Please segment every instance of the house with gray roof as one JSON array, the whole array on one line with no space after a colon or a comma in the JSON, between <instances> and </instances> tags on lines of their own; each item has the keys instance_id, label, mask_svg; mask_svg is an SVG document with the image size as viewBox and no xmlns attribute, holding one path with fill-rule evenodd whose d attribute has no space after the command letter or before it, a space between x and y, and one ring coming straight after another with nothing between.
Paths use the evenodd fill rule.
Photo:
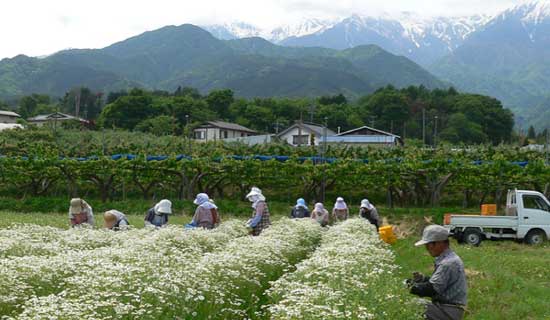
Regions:
<instances>
[{"instance_id":1,"label":"house with gray roof","mask_svg":"<svg viewBox=\"0 0 550 320\"><path fill-rule=\"evenodd\" d=\"M255 135L256 131L250 129L243 126L237 124L220 121L207 121L199 126L193 130L193 136L195 140L200 141L208 141L221 140L229 138L238 138L250 136Z\"/></svg>"},{"instance_id":2,"label":"house with gray roof","mask_svg":"<svg viewBox=\"0 0 550 320\"><path fill-rule=\"evenodd\" d=\"M28 124L33 124L37 126L42 126L46 124L53 125L51 124L60 123L66 121L74 120L78 121L83 125L88 125L89 121L81 118L66 114L59 112L54 112L56 113L35 116L27 119Z\"/></svg>"},{"instance_id":3,"label":"house with gray roof","mask_svg":"<svg viewBox=\"0 0 550 320\"><path fill-rule=\"evenodd\" d=\"M4 124L12 123L16 123L17 121L17 119L21 118L19 114L15 113L16 112L0 110L0 123L6 123Z\"/></svg>"},{"instance_id":4,"label":"house with gray roof","mask_svg":"<svg viewBox=\"0 0 550 320\"><path fill-rule=\"evenodd\" d=\"M366 126L364 126L327 137L327 144L355 146L400 146L404 144L400 136L381 130Z\"/></svg>"},{"instance_id":5,"label":"house with gray roof","mask_svg":"<svg viewBox=\"0 0 550 320\"><path fill-rule=\"evenodd\" d=\"M293 125L287 128L281 132L276 135L280 140L284 141L293 146L318 145L322 144L325 127L321 125L310 123L298 122ZM336 133L326 127L326 135L329 136L335 135Z\"/></svg>"}]
</instances>

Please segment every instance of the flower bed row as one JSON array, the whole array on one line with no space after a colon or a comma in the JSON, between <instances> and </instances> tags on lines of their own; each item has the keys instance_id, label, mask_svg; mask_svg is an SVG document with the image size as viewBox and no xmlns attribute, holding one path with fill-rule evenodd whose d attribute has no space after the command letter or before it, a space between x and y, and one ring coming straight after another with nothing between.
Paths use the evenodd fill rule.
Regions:
<instances>
[{"instance_id":1,"label":"flower bed row","mask_svg":"<svg viewBox=\"0 0 550 320\"><path fill-rule=\"evenodd\" d=\"M278 319L420 319L420 308L404 288L394 273L398 267L394 262L394 256L388 245L381 242L374 227L363 219L350 219L330 229L324 236L319 247L310 258L299 263L296 270L283 276L273 283L268 293L271 304L265 307L265 318Z\"/></svg>"},{"instance_id":2,"label":"flower bed row","mask_svg":"<svg viewBox=\"0 0 550 320\"><path fill-rule=\"evenodd\" d=\"M86 301L84 296L100 292L113 297L120 297L123 305L135 305L136 291L131 291L131 286L140 286L139 281L144 278L152 279L164 276L169 271L165 266L178 265L183 268L186 264L198 260L206 253L222 249L232 239L246 235L246 230L240 221L227 221L215 230L184 230L180 227L172 226L158 230L144 229L134 229L123 232L81 229L62 230L48 227L28 226L20 226L9 231L13 238L21 241L43 237L45 242L31 241L24 245L19 246L20 251L29 249L30 256L14 249L18 247L15 240L9 256L0 259L0 269L7 271L0 274L0 314L4 316L20 316L24 318L57 318L62 309L71 310L65 318L85 318L86 313L81 315L77 312L82 306L89 308L95 304ZM72 296L83 296L70 302ZM88 318L94 318L92 311ZM57 246L59 253L54 254ZM100 302L98 308L104 307Z\"/></svg>"},{"instance_id":3,"label":"flower bed row","mask_svg":"<svg viewBox=\"0 0 550 320\"><path fill-rule=\"evenodd\" d=\"M76 251L71 254L81 253L80 259L65 260L68 265L76 265L75 270L84 266L78 261L86 261L85 268L61 280L57 293L28 296L19 313L9 319L182 319L190 318L213 319L240 319L255 316L265 299L263 294L269 283L288 271L293 270L293 266L313 251L321 238L321 227L308 219L294 222L283 218L257 237L233 237L224 239L216 238L217 250L201 251L201 247L216 246L206 239L212 239L215 233L226 234L222 227L213 231L194 231L190 234L204 234L205 240L188 246L180 246L181 242L176 241L161 230L153 241L161 245L149 246L153 239L134 239L135 245L122 241L115 247L109 246L92 250ZM52 270L48 270L42 275L48 277ZM132 238L128 232L126 241ZM109 254L109 259L101 258Z\"/></svg>"}]
</instances>

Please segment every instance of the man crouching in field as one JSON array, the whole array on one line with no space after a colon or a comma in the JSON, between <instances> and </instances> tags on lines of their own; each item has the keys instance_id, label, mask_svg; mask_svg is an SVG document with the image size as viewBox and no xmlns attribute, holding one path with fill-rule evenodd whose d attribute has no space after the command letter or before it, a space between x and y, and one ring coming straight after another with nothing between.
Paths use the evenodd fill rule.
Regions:
<instances>
[{"instance_id":1,"label":"man crouching in field","mask_svg":"<svg viewBox=\"0 0 550 320\"><path fill-rule=\"evenodd\" d=\"M440 225L430 225L425 228L421 240L415 243L415 246L425 245L431 256L435 258L435 269L431 277L427 277L419 273L415 272L412 279L406 280L410 287L410 292L421 297L430 297L433 302L428 304L425 314L426 319L439 320L454 320L463 319L464 313L464 308L467 302L467 285L463 262L457 254L449 248L449 231Z\"/></svg>"}]
</instances>

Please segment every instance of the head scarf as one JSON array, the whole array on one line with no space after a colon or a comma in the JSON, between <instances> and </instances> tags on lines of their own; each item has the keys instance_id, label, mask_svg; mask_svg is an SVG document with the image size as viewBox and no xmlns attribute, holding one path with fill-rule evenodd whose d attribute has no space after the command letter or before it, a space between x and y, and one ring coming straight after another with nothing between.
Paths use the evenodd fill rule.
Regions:
<instances>
[{"instance_id":1,"label":"head scarf","mask_svg":"<svg viewBox=\"0 0 550 320\"><path fill-rule=\"evenodd\" d=\"M305 201L303 198L301 198L297 199L297 200L295 208L304 207L302 208L308 209Z\"/></svg>"},{"instance_id":2,"label":"head scarf","mask_svg":"<svg viewBox=\"0 0 550 320\"><path fill-rule=\"evenodd\" d=\"M334 208L340 210L347 209L347 205L342 197L338 197L335 203Z\"/></svg>"},{"instance_id":3,"label":"head scarf","mask_svg":"<svg viewBox=\"0 0 550 320\"><path fill-rule=\"evenodd\" d=\"M361 202L361 206L359 207L364 208L365 208L369 210L372 210L374 206L370 203L368 199L363 199Z\"/></svg>"},{"instance_id":4,"label":"head scarf","mask_svg":"<svg viewBox=\"0 0 550 320\"><path fill-rule=\"evenodd\" d=\"M252 206L255 209L257 205L260 201L264 201L266 200L265 196L263 196L261 189L260 189L256 187L252 187L251 191L247 194L246 198L251 202L253 203Z\"/></svg>"},{"instance_id":5,"label":"head scarf","mask_svg":"<svg viewBox=\"0 0 550 320\"><path fill-rule=\"evenodd\" d=\"M216 206L210 202L210 200L209 196L205 193L200 193L196 195L196 198L193 203L197 205L206 209L218 208Z\"/></svg>"},{"instance_id":6,"label":"head scarf","mask_svg":"<svg viewBox=\"0 0 550 320\"><path fill-rule=\"evenodd\" d=\"M314 210L318 212L322 212L324 211L324 207L322 203L319 202L315 204Z\"/></svg>"}]
</instances>

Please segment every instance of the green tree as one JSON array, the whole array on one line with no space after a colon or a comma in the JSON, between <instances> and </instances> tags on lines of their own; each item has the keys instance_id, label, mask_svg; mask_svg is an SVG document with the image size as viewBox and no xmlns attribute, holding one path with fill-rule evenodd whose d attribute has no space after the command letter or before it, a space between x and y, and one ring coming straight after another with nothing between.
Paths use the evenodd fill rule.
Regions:
<instances>
[{"instance_id":1,"label":"green tree","mask_svg":"<svg viewBox=\"0 0 550 320\"><path fill-rule=\"evenodd\" d=\"M172 135L179 131L179 127L177 121L177 119L171 116L163 115L141 121L140 123L136 125L135 130L143 132L151 133L158 136Z\"/></svg>"},{"instance_id":2,"label":"green tree","mask_svg":"<svg viewBox=\"0 0 550 320\"><path fill-rule=\"evenodd\" d=\"M61 112L74 115L83 118L93 120L97 118L101 111L102 99L102 93L96 93L85 87L79 87L72 89L66 93L60 102L60 108ZM76 114L78 110L78 115Z\"/></svg>"},{"instance_id":3,"label":"green tree","mask_svg":"<svg viewBox=\"0 0 550 320\"><path fill-rule=\"evenodd\" d=\"M478 144L483 143L487 141L487 136L482 130L481 125L469 120L464 114L460 113L455 113L450 116L444 129L441 131L440 138L455 144L461 143L474 144Z\"/></svg>"},{"instance_id":4,"label":"green tree","mask_svg":"<svg viewBox=\"0 0 550 320\"><path fill-rule=\"evenodd\" d=\"M527 137L528 139L532 140L536 139L536 133L534 127L531 125L528 130Z\"/></svg>"},{"instance_id":5,"label":"green tree","mask_svg":"<svg viewBox=\"0 0 550 320\"><path fill-rule=\"evenodd\" d=\"M101 113L99 119L99 125L105 127L110 127L127 129L132 130L140 122L148 118L156 116L158 111L152 107L152 97L144 91L140 89L133 89L128 96L124 96L119 98L113 103L106 106Z\"/></svg>"},{"instance_id":6,"label":"green tree","mask_svg":"<svg viewBox=\"0 0 550 320\"><path fill-rule=\"evenodd\" d=\"M211 110L217 113L220 117L224 119L228 119L229 115L229 109L230 105L234 102L234 95L232 90L228 89L224 89L222 90L214 90L209 93L206 98L206 102Z\"/></svg>"},{"instance_id":7,"label":"green tree","mask_svg":"<svg viewBox=\"0 0 550 320\"><path fill-rule=\"evenodd\" d=\"M22 97L19 101L17 112L23 118L28 118L37 115L37 108L39 104L45 105L49 105L51 101L49 96L47 95L31 94L33 95Z\"/></svg>"}]
</instances>

